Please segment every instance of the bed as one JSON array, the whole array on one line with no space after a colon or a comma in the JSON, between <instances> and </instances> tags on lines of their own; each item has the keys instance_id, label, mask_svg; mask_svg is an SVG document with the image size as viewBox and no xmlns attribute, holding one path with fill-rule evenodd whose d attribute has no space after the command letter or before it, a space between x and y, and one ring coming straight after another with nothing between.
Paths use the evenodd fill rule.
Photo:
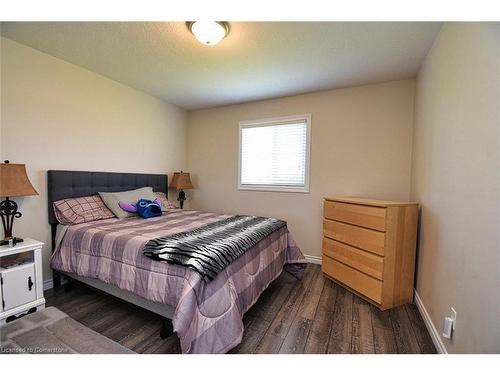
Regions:
<instances>
[{"instance_id":1,"label":"bed","mask_svg":"<svg viewBox=\"0 0 500 375\"><path fill-rule=\"evenodd\" d=\"M268 285L280 275L284 269L301 279L306 262L286 226L271 233L233 261L212 280L208 282L192 269L152 259L143 254L144 247L150 240L165 236L191 232L225 220L232 215L180 210L171 210L164 215L147 220L137 217L121 219L114 218L67 226L59 226L51 204L60 199L86 196L102 192L122 191L149 186L155 191L167 193L167 175L69 171L48 171L48 215L52 230L53 250L51 265L55 273L54 285L60 285L60 275L75 279L159 314L172 321L173 329L180 338L182 353L225 353L241 342L243 331L242 316L255 302Z\"/></svg>"}]
</instances>

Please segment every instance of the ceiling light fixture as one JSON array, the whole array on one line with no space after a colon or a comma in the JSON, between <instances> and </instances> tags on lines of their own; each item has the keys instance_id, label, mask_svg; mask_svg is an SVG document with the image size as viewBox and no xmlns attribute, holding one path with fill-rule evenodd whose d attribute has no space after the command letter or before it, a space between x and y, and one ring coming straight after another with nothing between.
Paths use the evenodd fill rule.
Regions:
<instances>
[{"instance_id":1,"label":"ceiling light fixture","mask_svg":"<svg viewBox=\"0 0 500 375\"><path fill-rule=\"evenodd\" d=\"M186 22L188 28L199 41L204 44L210 46L214 45L220 42L223 38L227 36L229 32L229 25L227 22L207 21L196 21L192 22Z\"/></svg>"}]
</instances>

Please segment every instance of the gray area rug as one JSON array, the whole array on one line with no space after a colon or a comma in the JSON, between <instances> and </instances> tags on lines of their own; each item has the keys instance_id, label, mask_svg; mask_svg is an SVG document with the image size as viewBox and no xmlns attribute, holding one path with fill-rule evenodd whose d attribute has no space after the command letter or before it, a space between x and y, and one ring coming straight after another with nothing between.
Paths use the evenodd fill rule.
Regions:
<instances>
[{"instance_id":1,"label":"gray area rug","mask_svg":"<svg viewBox=\"0 0 500 375\"><path fill-rule=\"evenodd\" d=\"M39 354L67 354L74 353L97 354L133 354L134 352L77 322L61 311L54 307L50 307L28 315L0 327L0 354L24 354L28 353Z\"/></svg>"}]
</instances>

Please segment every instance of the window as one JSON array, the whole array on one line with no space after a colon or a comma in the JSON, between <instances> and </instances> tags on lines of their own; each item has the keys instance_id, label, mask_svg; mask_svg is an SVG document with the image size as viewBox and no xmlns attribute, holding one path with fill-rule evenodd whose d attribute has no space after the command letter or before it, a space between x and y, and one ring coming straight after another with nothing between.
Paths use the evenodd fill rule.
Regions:
<instances>
[{"instance_id":1,"label":"window","mask_svg":"<svg viewBox=\"0 0 500 375\"><path fill-rule=\"evenodd\" d=\"M310 124L310 115L302 115L279 118L239 122L239 159L238 188L242 190L265 190L274 191L309 192Z\"/></svg>"}]
</instances>

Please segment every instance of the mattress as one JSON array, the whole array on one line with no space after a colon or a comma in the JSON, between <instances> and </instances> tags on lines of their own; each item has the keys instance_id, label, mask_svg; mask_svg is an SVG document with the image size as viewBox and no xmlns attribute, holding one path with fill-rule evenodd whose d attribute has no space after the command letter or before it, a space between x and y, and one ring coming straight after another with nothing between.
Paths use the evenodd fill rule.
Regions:
<instances>
[{"instance_id":1,"label":"mattress","mask_svg":"<svg viewBox=\"0 0 500 375\"><path fill-rule=\"evenodd\" d=\"M280 275L284 269L301 279L306 262L286 226L272 233L235 260L210 282L205 282L199 274L188 268L150 259L141 253L148 240L177 233L189 231L231 216L194 211L173 210L162 216L149 219L136 217L121 219L108 219L70 226L59 232L58 244L51 260L51 267L55 270L98 279L151 301L171 305L175 310L172 320L174 329L180 340L183 353L225 353L240 343L243 332L243 315L256 301L269 284Z\"/></svg>"}]
</instances>

